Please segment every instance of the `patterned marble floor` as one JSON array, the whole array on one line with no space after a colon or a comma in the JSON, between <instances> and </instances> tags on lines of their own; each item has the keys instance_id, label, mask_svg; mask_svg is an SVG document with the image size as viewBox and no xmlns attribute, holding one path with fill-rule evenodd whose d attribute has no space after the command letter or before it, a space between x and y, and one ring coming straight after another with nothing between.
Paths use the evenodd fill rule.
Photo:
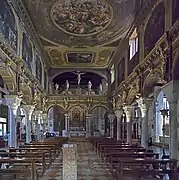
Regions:
<instances>
[{"instance_id":1,"label":"patterned marble floor","mask_svg":"<svg viewBox=\"0 0 179 180\"><path fill-rule=\"evenodd\" d=\"M77 172L78 180L111 180L113 179L111 174L110 173L107 168L107 165L102 162L101 160L96 154L93 150L91 144L88 142L83 138L78 138L74 139L70 139L69 143L73 143L77 144ZM62 153L55 161L52 165L46 172L42 178L39 180L62 180Z\"/></svg>"}]
</instances>

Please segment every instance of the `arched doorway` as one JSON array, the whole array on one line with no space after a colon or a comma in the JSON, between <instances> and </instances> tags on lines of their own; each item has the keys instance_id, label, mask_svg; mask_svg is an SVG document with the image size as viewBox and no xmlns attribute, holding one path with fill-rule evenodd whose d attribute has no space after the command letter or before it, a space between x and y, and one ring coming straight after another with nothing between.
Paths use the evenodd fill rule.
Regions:
<instances>
[{"instance_id":1,"label":"arched doorway","mask_svg":"<svg viewBox=\"0 0 179 180\"><path fill-rule=\"evenodd\" d=\"M65 115L65 110L61 107L57 105L50 107L48 111L48 123L49 123L48 125L49 129L47 129L51 132L55 132L60 134L58 135L62 135L62 130L66 129L65 128L65 118L64 113Z\"/></svg>"},{"instance_id":2,"label":"arched doorway","mask_svg":"<svg viewBox=\"0 0 179 180\"><path fill-rule=\"evenodd\" d=\"M158 142L162 142L163 140L163 135L165 136L165 142L168 143L169 143L169 103L168 103L166 95L161 91L158 96L157 98L156 107L156 141ZM165 117L165 121L163 118L161 114L161 110L163 110L164 109L168 111L168 116ZM165 129L165 134L163 134L163 128Z\"/></svg>"},{"instance_id":3,"label":"arched doorway","mask_svg":"<svg viewBox=\"0 0 179 180\"><path fill-rule=\"evenodd\" d=\"M107 129L109 123L108 122L108 111L106 107L102 106L98 106L94 107L91 111L91 116L92 114L91 121L91 131L92 135L96 136L100 136L100 135L104 136L106 131L107 134L107 131L108 127Z\"/></svg>"}]
</instances>

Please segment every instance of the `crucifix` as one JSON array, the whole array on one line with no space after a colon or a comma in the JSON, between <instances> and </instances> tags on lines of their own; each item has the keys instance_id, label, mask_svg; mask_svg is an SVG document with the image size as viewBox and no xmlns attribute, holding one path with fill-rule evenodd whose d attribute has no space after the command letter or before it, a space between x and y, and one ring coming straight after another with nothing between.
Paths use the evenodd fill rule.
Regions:
<instances>
[{"instance_id":1,"label":"crucifix","mask_svg":"<svg viewBox=\"0 0 179 180\"><path fill-rule=\"evenodd\" d=\"M77 80L78 88L80 85L81 79L81 75L85 74L86 73L82 73L79 71L75 71L77 72L73 72L73 74L77 75Z\"/></svg>"}]
</instances>

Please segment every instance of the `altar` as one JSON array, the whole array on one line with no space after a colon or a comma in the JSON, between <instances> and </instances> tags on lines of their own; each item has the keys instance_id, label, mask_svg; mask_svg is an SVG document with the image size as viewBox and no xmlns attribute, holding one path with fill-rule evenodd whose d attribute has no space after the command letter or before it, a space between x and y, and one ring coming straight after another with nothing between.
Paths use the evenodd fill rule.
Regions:
<instances>
[{"instance_id":1,"label":"altar","mask_svg":"<svg viewBox=\"0 0 179 180\"><path fill-rule=\"evenodd\" d=\"M83 136L82 137L86 136L86 132L84 127L70 127L69 135L70 137L77 136L81 136L79 137Z\"/></svg>"}]
</instances>

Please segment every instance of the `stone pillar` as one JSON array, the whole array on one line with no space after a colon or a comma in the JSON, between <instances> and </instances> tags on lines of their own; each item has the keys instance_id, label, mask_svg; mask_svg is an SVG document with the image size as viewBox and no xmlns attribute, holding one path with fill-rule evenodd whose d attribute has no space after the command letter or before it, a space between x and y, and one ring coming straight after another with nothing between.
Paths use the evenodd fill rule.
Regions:
<instances>
[{"instance_id":1,"label":"stone pillar","mask_svg":"<svg viewBox=\"0 0 179 180\"><path fill-rule=\"evenodd\" d=\"M123 108L126 115L127 130L127 143L131 145L132 143L132 115L134 108L133 106L127 106L123 107Z\"/></svg>"},{"instance_id":2,"label":"stone pillar","mask_svg":"<svg viewBox=\"0 0 179 180\"><path fill-rule=\"evenodd\" d=\"M91 117L92 115L91 114L87 114L86 117L86 138L90 137L91 135Z\"/></svg>"},{"instance_id":3,"label":"stone pillar","mask_svg":"<svg viewBox=\"0 0 179 180\"><path fill-rule=\"evenodd\" d=\"M114 138L114 126L115 114L108 114L108 116L110 123L110 137L113 138Z\"/></svg>"},{"instance_id":4,"label":"stone pillar","mask_svg":"<svg viewBox=\"0 0 179 180\"><path fill-rule=\"evenodd\" d=\"M65 116L65 128L66 132L69 132L69 114L68 113L64 114Z\"/></svg>"},{"instance_id":5,"label":"stone pillar","mask_svg":"<svg viewBox=\"0 0 179 180\"><path fill-rule=\"evenodd\" d=\"M45 132L48 128L47 114L48 113L42 113L43 125L43 132Z\"/></svg>"},{"instance_id":6,"label":"stone pillar","mask_svg":"<svg viewBox=\"0 0 179 180\"><path fill-rule=\"evenodd\" d=\"M179 90L179 81L171 81L171 82L162 87L162 89L166 95L169 103L169 123L170 138L170 142L169 146L170 156L171 159L175 159L179 160L178 147L178 126L177 113L178 115L177 109L177 105L179 98L178 92Z\"/></svg>"},{"instance_id":7,"label":"stone pillar","mask_svg":"<svg viewBox=\"0 0 179 180\"><path fill-rule=\"evenodd\" d=\"M16 95L6 95L4 96L5 98L7 106L8 104L9 110L9 126L8 130L9 128L9 134L10 132L9 137L8 146L11 147L16 147L17 145L17 141L16 124L16 120L17 110L20 105L22 99L20 98Z\"/></svg>"},{"instance_id":8,"label":"stone pillar","mask_svg":"<svg viewBox=\"0 0 179 180\"><path fill-rule=\"evenodd\" d=\"M32 127L32 114L35 108L35 106L31 105L23 105L22 107L25 111L27 116L26 117L26 123L25 121L26 129L26 143L30 143L32 141L31 137Z\"/></svg>"},{"instance_id":9,"label":"stone pillar","mask_svg":"<svg viewBox=\"0 0 179 180\"><path fill-rule=\"evenodd\" d=\"M61 179L68 180L77 180L77 148L75 144L64 144L62 150L63 148L63 178Z\"/></svg>"},{"instance_id":10,"label":"stone pillar","mask_svg":"<svg viewBox=\"0 0 179 180\"><path fill-rule=\"evenodd\" d=\"M149 137L148 126L148 110L151 105L153 100L151 99L141 98L137 100L136 100L138 104L139 108L140 107L142 118L142 124L141 131L142 129L141 136L141 146L147 148L148 146Z\"/></svg>"},{"instance_id":11,"label":"stone pillar","mask_svg":"<svg viewBox=\"0 0 179 180\"><path fill-rule=\"evenodd\" d=\"M118 109L120 110L116 110L115 113L115 114L117 118L117 140L121 140L121 120L123 113L123 109Z\"/></svg>"}]
</instances>

